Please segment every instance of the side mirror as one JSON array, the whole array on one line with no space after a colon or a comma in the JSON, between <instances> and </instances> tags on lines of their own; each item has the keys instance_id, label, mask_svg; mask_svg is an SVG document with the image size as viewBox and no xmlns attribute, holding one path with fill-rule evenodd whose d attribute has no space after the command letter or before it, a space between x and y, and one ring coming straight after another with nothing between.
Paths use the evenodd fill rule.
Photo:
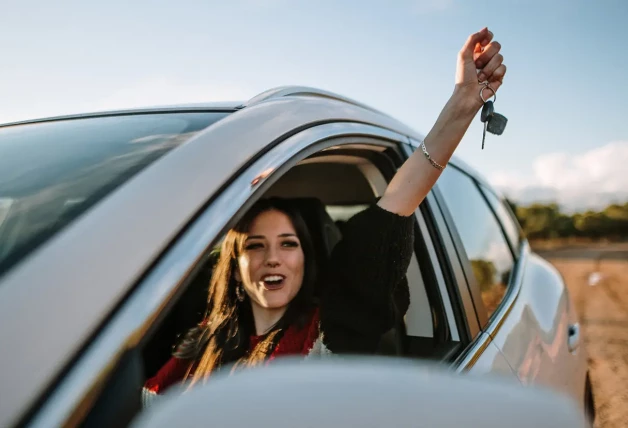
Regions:
<instances>
[{"instance_id":1,"label":"side mirror","mask_svg":"<svg viewBox=\"0 0 628 428\"><path fill-rule=\"evenodd\" d=\"M443 367L412 361L378 357L374 358L335 358L311 362L288 360L278 364L249 370L229 376L217 376L183 394L167 394L137 417L132 426L136 428L153 427L194 427L198 426L276 428L308 426L317 427L500 427L527 428L588 427L581 409L568 398L538 387L528 387L500 378L455 374Z\"/></svg>"}]
</instances>

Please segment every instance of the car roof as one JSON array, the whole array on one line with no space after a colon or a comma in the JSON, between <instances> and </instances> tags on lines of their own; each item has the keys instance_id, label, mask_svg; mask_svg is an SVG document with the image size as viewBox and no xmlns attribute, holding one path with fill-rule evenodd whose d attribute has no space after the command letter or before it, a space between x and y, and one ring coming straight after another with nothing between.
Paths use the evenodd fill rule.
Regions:
<instances>
[{"instance_id":1,"label":"car roof","mask_svg":"<svg viewBox=\"0 0 628 428\"><path fill-rule=\"evenodd\" d=\"M223 102L189 103L181 104L164 105L137 107L113 110L106 110L83 113L71 114L23 120L0 124L0 128L19 125L38 123L55 121L88 118L139 114L162 113L204 112L232 112L242 107L243 101L225 101Z\"/></svg>"},{"instance_id":2,"label":"car roof","mask_svg":"<svg viewBox=\"0 0 628 428\"><path fill-rule=\"evenodd\" d=\"M148 106L130 108L114 110L107 110L39 118L0 124L0 128L10 126L26 124L94 117L100 117L139 114L162 113L205 112L232 112L270 100L285 97L315 97L332 101L340 101L350 106L374 112L393 119L388 115L368 105L339 94L317 88L305 86L280 86L265 91L246 101L221 101ZM499 195L491 186L482 174L454 154L450 162L467 173ZM411 131L404 124L402 132L420 142L424 137Z\"/></svg>"}]
</instances>

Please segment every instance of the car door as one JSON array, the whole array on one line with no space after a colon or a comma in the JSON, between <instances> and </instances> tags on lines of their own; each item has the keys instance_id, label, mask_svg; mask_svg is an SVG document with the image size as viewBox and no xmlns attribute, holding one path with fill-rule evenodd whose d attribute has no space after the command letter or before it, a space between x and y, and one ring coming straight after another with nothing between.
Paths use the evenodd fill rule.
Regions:
<instances>
[{"instance_id":1,"label":"car door","mask_svg":"<svg viewBox=\"0 0 628 428\"><path fill-rule=\"evenodd\" d=\"M569 348L569 336L573 327L570 323L570 302L561 278L549 264L530 251L527 241L521 238L520 231L497 194L487 184L460 168L454 167L443 173L436 186L450 221L456 246L471 293L483 334L502 354L522 384L541 383L578 397L583 390L584 378L578 362ZM486 357L483 353L478 359L481 366L487 366Z\"/></svg>"},{"instance_id":2,"label":"car door","mask_svg":"<svg viewBox=\"0 0 628 428\"><path fill-rule=\"evenodd\" d=\"M468 328L461 330L467 333L467 337L461 336L462 350L456 356L452 363L456 370L478 374L491 374L505 377L509 379L517 379L516 374L500 349L494 342L492 337L480 327L485 318L479 317L476 306L477 290L469 286L467 278L471 271L465 264L463 246L456 228L456 223L453 219L445 197L441 179L440 178L426 199L428 209L427 214L431 221L430 229L433 241L438 248L439 259L434 262L443 273L445 280L449 285L451 300L457 313L462 315ZM457 161L454 158L443 172L441 176L449 173ZM415 151L420 147L420 143L410 137L410 147Z\"/></svg>"},{"instance_id":3,"label":"car door","mask_svg":"<svg viewBox=\"0 0 628 428\"><path fill-rule=\"evenodd\" d=\"M493 337L518 373L523 384L543 384L571 395L580 403L584 402L584 389L586 373L586 355L575 310L564 282L557 270L548 262L534 253L524 244L517 263L521 272L518 295L509 314L500 325L496 323L488 327ZM482 191L497 217L506 235L513 244L513 248L521 243L520 235L511 213L498 195L487 186L479 185ZM521 345L518 341L528 342L528 354L520 352Z\"/></svg>"}]
</instances>

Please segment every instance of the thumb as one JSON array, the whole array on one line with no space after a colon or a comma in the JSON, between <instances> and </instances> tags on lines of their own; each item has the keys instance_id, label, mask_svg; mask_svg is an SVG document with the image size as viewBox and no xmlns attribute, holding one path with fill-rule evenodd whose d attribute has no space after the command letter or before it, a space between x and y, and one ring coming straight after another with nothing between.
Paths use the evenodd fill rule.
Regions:
<instances>
[{"instance_id":1,"label":"thumb","mask_svg":"<svg viewBox=\"0 0 628 428\"><path fill-rule=\"evenodd\" d=\"M477 32L470 35L466 41L460 52L460 56L465 60L473 61L474 60L473 56L477 46L480 44L487 45L492 37L492 33L486 27L481 30Z\"/></svg>"}]
</instances>

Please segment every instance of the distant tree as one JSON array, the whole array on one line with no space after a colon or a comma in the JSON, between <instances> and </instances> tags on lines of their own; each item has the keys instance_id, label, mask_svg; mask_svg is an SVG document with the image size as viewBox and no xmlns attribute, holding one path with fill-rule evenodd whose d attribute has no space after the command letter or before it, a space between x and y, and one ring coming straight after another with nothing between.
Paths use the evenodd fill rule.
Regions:
<instances>
[{"instance_id":1,"label":"distant tree","mask_svg":"<svg viewBox=\"0 0 628 428\"><path fill-rule=\"evenodd\" d=\"M556 218L553 223L553 234L558 237L563 238L575 235L576 231L572 217L564 214L560 213Z\"/></svg>"},{"instance_id":2,"label":"distant tree","mask_svg":"<svg viewBox=\"0 0 628 428\"><path fill-rule=\"evenodd\" d=\"M574 223L576 230L580 232L585 237L597 239L608 236L612 229L611 220L603 213L588 211L583 214L575 216Z\"/></svg>"},{"instance_id":3,"label":"distant tree","mask_svg":"<svg viewBox=\"0 0 628 428\"><path fill-rule=\"evenodd\" d=\"M524 231L529 238L534 239L551 239L559 236L557 232L557 221L560 216L559 208L557 204L550 204L546 205L538 204L533 204L533 205L520 209L520 216L525 219L524 227Z\"/></svg>"},{"instance_id":4,"label":"distant tree","mask_svg":"<svg viewBox=\"0 0 628 428\"><path fill-rule=\"evenodd\" d=\"M487 291L492 287L496 280L495 276L497 271L492 261L480 259L475 260L471 260L471 264L473 272L479 287L481 291Z\"/></svg>"},{"instance_id":5,"label":"distant tree","mask_svg":"<svg viewBox=\"0 0 628 428\"><path fill-rule=\"evenodd\" d=\"M570 215L563 213L556 203L544 204L537 203L527 206L520 205L513 201L505 199L515 214L526 236L531 239L542 239L565 238L578 236L595 239L605 238L618 239L628 239L628 202L624 204L613 204L598 212L590 210L583 213L577 213Z\"/></svg>"},{"instance_id":6,"label":"distant tree","mask_svg":"<svg viewBox=\"0 0 628 428\"><path fill-rule=\"evenodd\" d=\"M615 204L611 205L604 209L603 214L608 218L608 229L606 233L614 237L628 237L628 203L623 205Z\"/></svg>"}]
</instances>

